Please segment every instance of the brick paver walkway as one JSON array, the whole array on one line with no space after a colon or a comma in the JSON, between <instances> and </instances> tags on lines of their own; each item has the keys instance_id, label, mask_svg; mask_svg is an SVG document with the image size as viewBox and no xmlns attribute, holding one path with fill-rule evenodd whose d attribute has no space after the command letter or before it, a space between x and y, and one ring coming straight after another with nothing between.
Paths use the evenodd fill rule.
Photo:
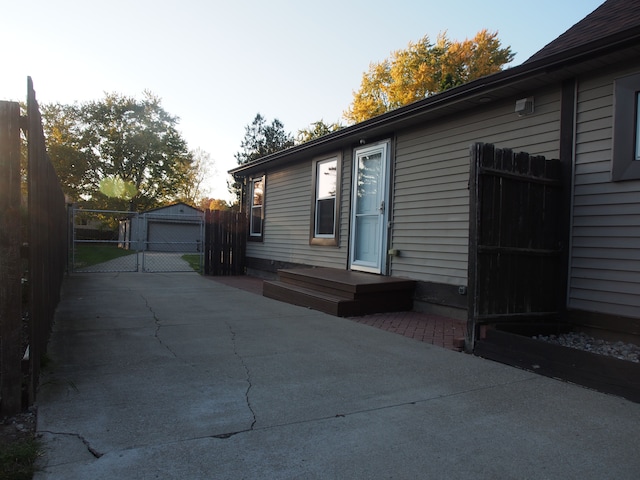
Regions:
<instances>
[{"instance_id":1,"label":"brick paver walkway","mask_svg":"<svg viewBox=\"0 0 640 480\"><path fill-rule=\"evenodd\" d=\"M466 322L442 316L410 311L412 312L402 312L382 313L357 317L349 317L347 319L417 340L452 350L461 351L462 347L459 342L464 339L466 330ZM205 277L217 282L257 294L262 294L262 279L250 276L221 276L219 277Z\"/></svg>"},{"instance_id":2,"label":"brick paver walkway","mask_svg":"<svg viewBox=\"0 0 640 480\"><path fill-rule=\"evenodd\" d=\"M466 330L466 322L457 320L442 316L410 311L412 312L403 312L381 313L359 317L351 317L350 320L372 326L381 329L452 350L460 351L463 347L459 342L464 339Z\"/></svg>"}]
</instances>

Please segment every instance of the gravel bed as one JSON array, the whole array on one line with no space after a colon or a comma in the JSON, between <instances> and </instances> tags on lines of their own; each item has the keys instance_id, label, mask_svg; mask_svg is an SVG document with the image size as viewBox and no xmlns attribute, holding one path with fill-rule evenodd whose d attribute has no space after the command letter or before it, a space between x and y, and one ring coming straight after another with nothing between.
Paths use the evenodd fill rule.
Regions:
<instances>
[{"instance_id":1,"label":"gravel bed","mask_svg":"<svg viewBox=\"0 0 640 480\"><path fill-rule=\"evenodd\" d=\"M534 339L554 344L581 350L590 352L636 363L640 363L640 346L633 344L620 341L616 342L610 342L592 337L583 333L571 332L571 333L556 335L539 335L531 337Z\"/></svg>"}]
</instances>

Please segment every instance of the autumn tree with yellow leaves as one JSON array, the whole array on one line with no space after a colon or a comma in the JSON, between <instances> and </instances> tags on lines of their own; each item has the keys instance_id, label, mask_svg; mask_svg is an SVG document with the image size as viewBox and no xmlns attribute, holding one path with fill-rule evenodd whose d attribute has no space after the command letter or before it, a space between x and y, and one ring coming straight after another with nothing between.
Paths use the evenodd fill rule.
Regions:
<instances>
[{"instance_id":1,"label":"autumn tree with yellow leaves","mask_svg":"<svg viewBox=\"0 0 640 480\"><path fill-rule=\"evenodd\" d=\"M502 70L503 66L511 62L515 55L509 47L502 47L497 32L490 32L485 29L478 32L473 39L466 39L462 42L449 40L444 32L439 34L434 45L426 35L416 43L410 42L406 49L393 52L391 57L380 62L370 64L369 71L364 73L360 89L353 94L353 102L344 115L347 121L357 123L427 97L431 95Z\"/></svg>"}]
</instances>

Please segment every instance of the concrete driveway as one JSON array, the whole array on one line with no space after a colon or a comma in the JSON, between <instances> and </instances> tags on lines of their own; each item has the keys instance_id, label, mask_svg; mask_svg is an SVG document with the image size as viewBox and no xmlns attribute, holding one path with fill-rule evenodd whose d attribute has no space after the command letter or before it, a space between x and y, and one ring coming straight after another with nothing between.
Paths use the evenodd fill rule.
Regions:
<instances>
[{"instance_id":1,"label":"concrete driveway","mask_svg":"<svg viewBox=\"0 0 640 480\"><path fill-rule=\"evenodd\" d=\"M183 253L165 252L152 252L147 251L134 253L97 264L85 267L78 267L73 270L77 273L101 273L150 272L156 273L161 272L165 273L192 272L193 269L186 260L182 259Z\"/></svg>"},{"instance_id":2,"label":"concrete driveway","mask_svg":"<svg viewBox=\"0 0 640 480\"><path fill-rule=\"evenodd\" d=\"M288 305L205 279L194 273L75 274L67 277L49 348L52 361L41 381L38 397L38 429L46 447L35 479L416 479L420 478L477 479L636 479L640 470L640 404L600 393L300 307Z\"/></svg>"}]
</instances>

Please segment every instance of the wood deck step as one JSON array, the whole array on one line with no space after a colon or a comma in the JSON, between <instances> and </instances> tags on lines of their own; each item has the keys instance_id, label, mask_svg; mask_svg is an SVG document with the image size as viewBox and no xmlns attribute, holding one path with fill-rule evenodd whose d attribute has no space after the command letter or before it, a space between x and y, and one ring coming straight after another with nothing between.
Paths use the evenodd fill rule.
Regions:
<instances>
[{"instance_id":1,"label":"wood deck step","mask_svg":"<svg viewBox=\"0 0 640 480\"><path fill-rule=\"evenodd\" d=\"M278 270L278 279L283 282L303 286L317 290L322 290L340 296L353 299L369 294L411 290L415 289L415 281L396 277L388 277L374 274L327 268L300 268Z\"/></svg>"},{"instance_id":2,"label":"wood deck step","mask_svg":"<svg viewBox=\"0 0 640 480\"><path fill-rule=\"evenodd\" d=\"M278 281L263 281L263 296L295 305L303 306L317 310L336 316L349 316L351 315L347 305L353 301L338 296L299 286Z\"/></svg>"},{"instance_id":3,"label":"wood deck step","mask_svg":"<svg viewBox=\"0 0 640 480\"><path fill-rule=\"evenodd\" d=\"M357 316L381 312L412 310L413 291L416 283L411 280L326 268L306 268L300 269L278 270L279 281L264 281L263 286L263 296L297 305L304 306L338 316Z\"/></svg>"}]
</instances>

